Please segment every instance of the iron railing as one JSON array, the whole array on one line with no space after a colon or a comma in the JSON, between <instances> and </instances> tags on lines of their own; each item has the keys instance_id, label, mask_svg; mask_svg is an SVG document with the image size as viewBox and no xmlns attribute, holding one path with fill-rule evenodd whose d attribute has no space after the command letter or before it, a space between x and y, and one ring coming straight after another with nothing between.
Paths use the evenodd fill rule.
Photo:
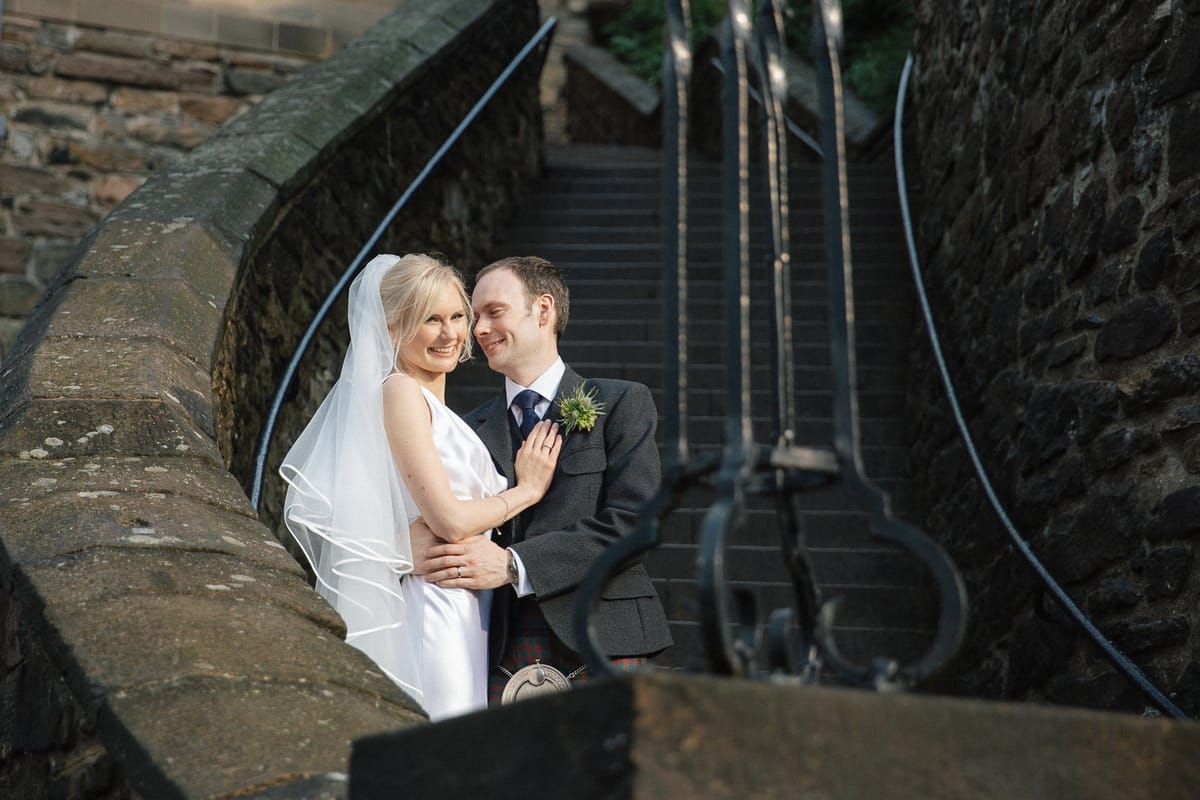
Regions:
<instances>
[{"instance_id":1,"label":"iron railing","mask_svg":"<svg viewBox=\"0 0 1200 800\"><path fill-rule=\"evenodd\" d=\"M439 147L393 205L327 295L302 336L286 368L274 395L260 434L255 456L250 499L256 511L260 509L265 468L270 446L285 397L293 382L301 361L321 325L339 298L370 256L375 255L375 248L387 229L445 155L461 138L466 130L531 53L551 36L557 24L557 17L549 17L509 63Z\"/></svg>"},{"instance_id":2,"label":"iron railing","mask_svg":"<svg viewBox=\"0 0 1200 800\"><path fill-rule=\"evenodd\" d=\"M610 546L582 583L573 618L592 673L610 673L613 667L597 645L589 616L605 583L620 569L658 545L661 522L688 487L707 479L717 494L702 523L697 564L699 616L708 667L716 673L755 676L786 674L809 682L826 673L847 684L899 689L925 680L948 662L965 637L966 590L951 560L929 536L891 516L887 497L863 473L858 424L854 321L840 67L840 8L836 0L814 2L815 44L821 100L824 226L833 373L834 437L833 450L795 446L786 141L782 99L786 93L781 3L763 0L754 26L745 0L730 0L721 40L722 90L723 300L726 390L724 443L719 463L710 458L687 459L686 437L679 425L686 419L685 379L687 318L680 297L686 297L685 195L675 197L678 207L664 217L664 307L664 336L676 335L676 348L665 348L663 381L666 394L664 483L656 497L643 511L638 532ZM872 534L905 548L926 566L942 598L937 627L931 647L916 662L904 664L886 656L861 665L842 656L833 633L837 601L822 602L797 516L799 494L835 480L842 480L868 512ZM757 70L764 114L764 155L769 210L772 434L773 444L754 444L750 422L749 340L748 137L747 110L748 64ZM785 560L795 590L791 608L773 610L763 627L752 594L726 580L725 543L741 523L748 492L774 498ZM687 60L686 1L668 0L664 77L664 185L681 192L687 166L684 130L686 80L679 77ZM756 662L765 643L766 666Z\"/></svg>"}]
</instances>

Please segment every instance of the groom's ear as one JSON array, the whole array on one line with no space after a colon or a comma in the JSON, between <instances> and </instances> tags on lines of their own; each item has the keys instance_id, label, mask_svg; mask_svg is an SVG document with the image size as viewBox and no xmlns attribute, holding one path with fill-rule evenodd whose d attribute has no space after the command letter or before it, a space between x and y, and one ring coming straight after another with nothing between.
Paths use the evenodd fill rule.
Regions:
<instances>
[{"instance_id":1,"label":"groom's ear","mask_svg":"<svg viewBox=\"0 0 1200 800\"><path fill-rule=\"evenodd\" d=\"M535 302L537 309L539 326L549 326L553 327L556 319L556 311L554 299L551 294L547 293L539 296Z\"/></svg>"}]
</instances>

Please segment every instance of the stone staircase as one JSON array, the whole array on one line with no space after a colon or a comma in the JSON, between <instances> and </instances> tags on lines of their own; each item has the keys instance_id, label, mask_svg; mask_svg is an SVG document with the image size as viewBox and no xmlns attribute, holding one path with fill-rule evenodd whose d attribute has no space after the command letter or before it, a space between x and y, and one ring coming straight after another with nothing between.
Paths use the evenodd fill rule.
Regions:
<instances>
[{"instance_id":1,"label":"stone staircase","mask_svg":"<svg viewBox=\"0 0 1200 800\"><path fill-rule=\"evenodd\" d=\"M622 148L569 146L547 149L545 176L536 184L508 229L497 255L540 255L560 266L572 291L570 323L559 350L584 377L618 377L647 383L662 402L660 167L658 151ZM892 494L894 509L904 517L907 437L903 418L913 305L891 166L853 165L850 174L852 253L855 258L861 425L865 463L869 476ZM845 597L836 634L844 652L857 659L885 653L907 660L919 655L930 641L937 599L917 561L870 536L865 516L838 485L803 495L801 518L819 584L826 595ZM719 164L693 160L689 168L689 441L695 452L720 448L724 405ZM791 184L795 366L798 444L832 447L832 410L818 166L802 165L793 168ZM670 616L677 645L658 659L665 666L689 666L698 654L695 583L696 542L711 490L692 489L664 529L664 543L647 559ZM753 590L764 611L789 604L790 585L780 557L778 523L768 503L755 498L726 552L730 573L739 585ZM752 278L752 407L756 442L769 438L769 349L765 268ZM461 368L450 380L449 404L465 412L497 391L499 379L479 359ZM752 189L751 264L765 264L763 194L756 180Z\"/></svg>"}]
</instances>

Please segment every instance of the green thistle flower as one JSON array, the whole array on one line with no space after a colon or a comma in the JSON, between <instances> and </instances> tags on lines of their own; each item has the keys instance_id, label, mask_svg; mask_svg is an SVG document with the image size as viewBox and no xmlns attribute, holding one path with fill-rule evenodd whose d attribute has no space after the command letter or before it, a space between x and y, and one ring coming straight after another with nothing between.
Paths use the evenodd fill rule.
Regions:
<instances>
[{"instance_id":1,"label":"green thistle flower","mask_svg":"<svg viewBox=\"0 0 1200 800\"><path fill-rule=\"evenodd\" d=\"M593 429L600 415L604 414L603 408L606 405L595 400L597 390L594 386L590 391L585 391L585 383L577 386L571 394L560 396L559 404L562 415L559 421L561 431L564 436L568 435L575 430L586 432Z\"/></svg>"}]
</instances>

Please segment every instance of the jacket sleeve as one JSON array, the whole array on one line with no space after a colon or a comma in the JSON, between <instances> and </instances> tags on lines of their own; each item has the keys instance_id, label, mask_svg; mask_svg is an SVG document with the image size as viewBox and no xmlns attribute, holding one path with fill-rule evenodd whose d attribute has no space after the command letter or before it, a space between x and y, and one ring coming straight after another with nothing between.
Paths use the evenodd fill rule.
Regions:
<instances>
[{"instance_id":1,"label":"jacket sleeve","mask_svg":"<svg viewBox=\"0 0 1200 800\"><path fill-rule=\"evenodd\" d=\"M607 406L595 429L587 434L590 439L601 433L602 440L577 449L560 460L554 482L523 541L513 545L524 564L538 599L544 600L574 589L606 546L634 530L641 507L657 492L662 476L655 436L657 413L650 391L643 384L620 382L605 401ZM651 587L642 567L633 567L642 572L635 594L642 594Z\"/></svg>"}]
</instances>

